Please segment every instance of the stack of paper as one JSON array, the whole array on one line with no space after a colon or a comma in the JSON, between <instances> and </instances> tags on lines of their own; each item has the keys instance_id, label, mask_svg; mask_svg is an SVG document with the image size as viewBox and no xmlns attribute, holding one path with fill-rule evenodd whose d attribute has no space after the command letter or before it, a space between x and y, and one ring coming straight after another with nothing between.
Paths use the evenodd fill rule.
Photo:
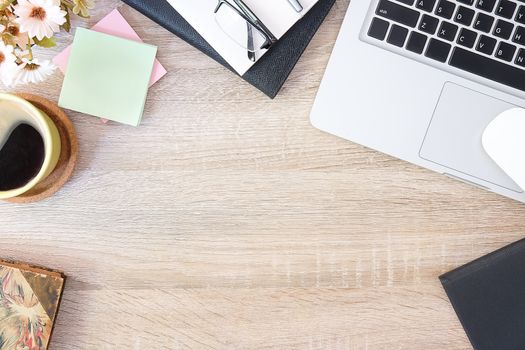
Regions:
<instances>
[{"instance_id":1,"label":"stack of paper","mask_svg":"<svg viewBox=\"0 0 525 350\"><path fill-rule=\"evenodd\" d=\"M61 107L135 126L139 125L142 118L144 107L149 86L165 74L165 69L154 59L158 48L142 43L135 33L131 34L126 26L119 26L125 30L119 32L115 26L110 26L120 37L78 27L71 49L58 56L54 61L65 70L65 77L59 101ZM112 13L106 19L106 23L122 23L119 18L120 14ZM128 37L133 40L125 39L121 36Z\"/></svg>"}]
</instances>

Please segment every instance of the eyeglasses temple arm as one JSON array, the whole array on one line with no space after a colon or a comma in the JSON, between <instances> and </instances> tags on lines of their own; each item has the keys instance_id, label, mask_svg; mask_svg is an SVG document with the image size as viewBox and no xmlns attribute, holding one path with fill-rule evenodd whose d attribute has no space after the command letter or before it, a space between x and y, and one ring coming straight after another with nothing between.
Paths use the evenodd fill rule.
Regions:
<instances>
[{"instance_id":1,"label":"eyeglasses temple arm","mask_svg":"<svg viewBox=\"0 0 525 350\"><path fill-rule=\"evenodd\" d=\"M249 17L260 29L264 31L271 43L276 43L277 39L272 33L264 24L242 0L234 0L234 1L239 7L245 15Z\"/></svg>"}]
</instances>

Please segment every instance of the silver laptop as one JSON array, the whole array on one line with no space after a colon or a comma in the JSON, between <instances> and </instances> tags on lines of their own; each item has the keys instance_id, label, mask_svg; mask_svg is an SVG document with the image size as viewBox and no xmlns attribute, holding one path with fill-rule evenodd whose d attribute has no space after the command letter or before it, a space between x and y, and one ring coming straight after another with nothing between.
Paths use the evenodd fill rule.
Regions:
<instances>
[{"instance_id":1,"label":"silver laptop","mask_svg":"<svg viewBox=\"0 0 525 350\"><path fill-rule=\"evenodd\" d=\"M525 1L518 0L352 0L315 102L311 115L312 124L319 129L385 153L520 201L525 202L525 193L491 160L482 147L481 136L488 123L505 110L518 106L525 107Z\"/></svg>"}]
</instances>

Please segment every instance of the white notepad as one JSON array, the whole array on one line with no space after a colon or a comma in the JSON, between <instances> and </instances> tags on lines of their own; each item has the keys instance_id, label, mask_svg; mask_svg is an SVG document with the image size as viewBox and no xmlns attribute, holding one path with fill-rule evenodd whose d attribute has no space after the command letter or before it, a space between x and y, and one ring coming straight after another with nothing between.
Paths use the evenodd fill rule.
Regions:
<instances>
[{"instance_id":1,"label":"white notepad","mask_svg":"<svg viewBox=\"0 0 525 350\"><path fill-rule=\"evenodd\" d=\"M218 0L168 0L172 7L191 24L208 43L241 75L242 75L252 67L255 62L248 59L246 50L237 44L228 36L223 31L216 22L214 11L218 3ZM278 40L319 1L317 0L298 0L303 7L303 11L299 13L294 10L287 0L243 0L274 35ZM257 60L264 55L264 51L257 53Z\"/></svg>"}]
</instances>

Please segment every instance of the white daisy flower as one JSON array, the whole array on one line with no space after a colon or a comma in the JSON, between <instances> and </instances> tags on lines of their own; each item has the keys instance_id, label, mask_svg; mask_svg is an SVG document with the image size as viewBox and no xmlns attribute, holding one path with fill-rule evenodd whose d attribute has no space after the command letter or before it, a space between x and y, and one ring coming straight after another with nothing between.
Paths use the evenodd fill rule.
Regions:
<instances>
[{"instance_id":1,"label":"white daisy flower","mask_svg":"<svg viewBox=\"0 0 525 350\"><path fill-rule=\"evenodd\" d=\"M6 86L11 86L14 82L15 78L17 75L19 67L16 63L16 57L13 50L14 50L13 46L9 45L5 45L4 42L0 41L0 76L2 83Z\"/></svg>"},{"instance_id":2,"label":"white daisy flower","mask_svg":"<svg viewBox=\"0 0 525 350\"><path fill-rule=\"evenodd\" d=\"M16 21L20 26L20 30L23 32L27 32L31 38L35 36L38 40L42 40L45 36L49 38L53 36L54 32L58 32L60 25L64 24L66 20L66 12L60 9L54 0L18 0L18 4L14 8L14 12L17 17Z\"/></svg>"},{"instance_id":3,"label":"white daisy flower","mask_svg":"<svg viewBox=\"0 0 525 350\"><path fill-rule=\"evenodd\" d=\"M19 67L19 69L16 82L21 84L34 83L38 83L44 81L46 77L52 74L56 67L48 60L40 61L36 59L30 60L26 58L22 58L22 63Z\"/></svg>"}]
</instances>

